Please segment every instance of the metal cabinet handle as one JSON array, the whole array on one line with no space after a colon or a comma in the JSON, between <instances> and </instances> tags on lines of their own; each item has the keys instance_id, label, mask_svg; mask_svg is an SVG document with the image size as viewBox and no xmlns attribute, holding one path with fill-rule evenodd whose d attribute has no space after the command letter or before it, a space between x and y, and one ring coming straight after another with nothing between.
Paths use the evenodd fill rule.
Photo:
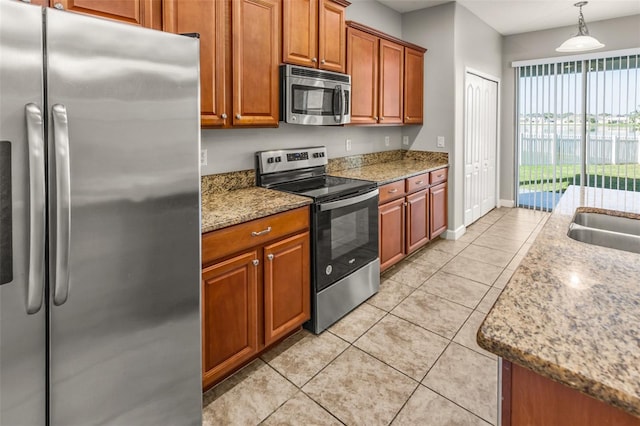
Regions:
<instances>
[{"instance_id":1,"label":"metal cabinet handle","mask_svg":"<svg viewBox=\"0 0 640 426\"><path fill-rule=\"evenodd\" d=\"M325 59L322 59L321 62L321 64L325 64L326 63Z\"/></svg>"},{"instance_id":2,"label":"metal cabinet handle","mask_svg":"<svg viewBox=\"0 0 640 426\"><path fill-rule=\"evenodd\" d=\"M64 10L64 6L60 3L59 2L54 4L54 8L58 9L59 10Z\"/></svg>"},{"instance_id":3,"label":"metal cabinet handle","mask_svg":"<svg viewBox=\"0 0 640 426\"><path fill-rule=\"evenodd\" d=\"M241 119L241 114L236 114L235 118L236 116L236 119Z\"/></svg>"},{"instance_id":4,"label":"metal cabinet handle","mask_svg":"<svg viewBox=\"0 0 640 426\"><path fill-rule=\"evenodd\" d=\"M252 263L254 266L258 266L259 265L259 261L258 259L254 259L253 261L252 259Z\"/></svg>"},{"instance_id":5,"label":"metal cabinet handle","mask_svg":"<svg viewBox=\"0 0 640 426\"><path fill-rule=\"evenodd\" d=\"M222 113L224 114L221 114L221 118L223 119L227 119L227 117L228 117L226 113Z\"/></svg>"},{"instance_id":6,"label":"metal cabinet handle","mask_svg":"<svg viewBox=\"0 0 640 426\"><path fill-rule=\"evenodd\" d=\"M40 108L31 102L25 106L25 110L27 126L27 138L29 154L29 172L30 204L29 213L30 217L29 256L27 295L27 305L26 310L28 314L35 314L41 309L44 289L45 245L45 230L46 220L45 203L46 199L45 188L44 132L42 114Z\"/></svg>"},{"instance_id":7,"label":"metal cabinet handle","mask_svg":"<svg viewBox=\"0 0 640 426\"><path fill-rule=\"evenodd\" d=\"M318 62L317 61L317 58L315 57L310 60L314 63Z\"/></svg>"},{"instance_id":8,"label":"metal cabinet handle","mask_svg":"<svg viewBox=\"0 0 640 426\"><path fill-rule=\"evenodd\" d=\"M382 115L380 118L381 121L385 119L384 118Z\"/></svg>"},{"instance_id":9,"label":"metal cabinet handle","mask_svg":"<svg viewBox=\"0 0 640 426\"><path fill-rule=\"evenodd\" d=\"M388 190L388 193L392 194L398 192L398 189L397 188L393 188L395 189Z\"/></svg>"},{"instance_id":10,"label":"metal cabinet handle","mask_svg":"<svg viewBox=\"0 0 640 426\"><path fill-rule=\"evenodd\" d=\"M374 120L377 121L378 121L379 117L378 116L374 116Z\"/></svg>"},{"instance_id":11,"label":"metal cabinet handle","mask_svg":"<svg viewBox=\"0 0 640 426\"><path fill-rule=\"evenodd\" d=\"M420 185L424 184L424 181L422 180L419 181L418 182L417 180L416 185Z\"/></svg>"},{"instance_id":12,"label":"metal cabinet handle","mask_svg":"<svg viewBox=\"0 0 640 426\"><path fill-rule=\"evenodd\" d=\"M405 119L408 120L411 118L408 116L406 116Z\"/></svg>"},{"instance_id":13,"label":"metal cabinet handle","mask_svg":"<svg viewBox=\"0 0 640 426\"><path fill-rule=\"evenodd\" d=\"M255 237L267 234L270 232L271 232L272 228L270 226L263 230L258 232L254 231L251 234L251 236Z\"/></svg>"},{"instance_id":14,"label":"metal cabinet handle","mask_svg":"<svg viewBox=\"0 0 640 426\"><path fill-rule=\"evenodd\" d=\"M268 254L267 258L269 259L267 260L273 261L274 257L274 255L272 254Z\"/></svg>"},{"instance_id":15,"label":"metal cabinet handle","mask_svg":"<svg viewBox=\"0 0 640 426\"><path fill-rule=\"evenodd\" d=\"M70 206L70 177L68 120L65 105L57 104L52 107L55 157L55 168L56 172L55 181L56 194L55 201L56 222L55 227L55 240L53 257L55 262L54 293L53 297L55 306L59 306L65 303L68 297L69 287L69 263L70 241L70 221L71 217Z\"/></svg>"}]
</instances>

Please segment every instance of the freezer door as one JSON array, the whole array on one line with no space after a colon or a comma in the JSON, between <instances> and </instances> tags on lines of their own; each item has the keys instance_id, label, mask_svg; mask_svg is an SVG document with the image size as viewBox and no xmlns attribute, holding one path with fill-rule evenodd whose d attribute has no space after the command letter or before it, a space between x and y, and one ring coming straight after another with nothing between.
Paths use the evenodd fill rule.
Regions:
<instances>
[{"instance_id":1,"label":"freezer door","mask_svg":"<svg viewBox=\"0 0 640 426\"><path fill-rule=\"evenodd\" d=\"M51 9L46 10L46 35L48 67L47 92L51 120L49 140L50 223L50 413L52 425L201 425L200 263L199 92L199 40Z\"/></svg>"},{"instance_id":2,"label":"freezer door","mask_svg":"<svg viewBox=\"0 0 640 426\"><path fill-rule=\"evenodd\" d=\"M43 94L42 8L17 2L0 1L0 425L45 425L46 369L46 310L42 302L45 279L45 236L44 151L42 115ZM29 124L31 141L28 137L27 107L30 103Z\"/></svg>"}]
</instances>

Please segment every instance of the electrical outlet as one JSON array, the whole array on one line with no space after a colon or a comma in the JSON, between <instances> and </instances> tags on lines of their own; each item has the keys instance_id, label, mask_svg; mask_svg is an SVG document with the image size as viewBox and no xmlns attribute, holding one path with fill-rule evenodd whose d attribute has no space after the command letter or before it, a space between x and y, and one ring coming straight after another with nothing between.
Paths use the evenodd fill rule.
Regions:
<instances>
[{"instance_id":1,"label":"electrical outlet","mask_svg":"<svg viewBox=\"0 0 640 426\"><path fill-rule=\"evenodd\" d=\"M409 137L407 136L403 136L403 145L408 146L409 144Z\"/></svg>"},{"instance_id":2,"label":"electrical outlet","mask_svg":"<svg viewBox=\"0 0 640 426\"><path fill-rule=\"evenodd\" d=\"M438 136L437 139L437 147L440 148L444 148L445 146L445 137L443 136Z\"/></svg>"},{"instance_id":3,"label":"electrical outlet","mask_svg":"<svg viewBox=\"0 0 640 426\"><path fill-rule=\"evenodd\" d=\"M352 148L351 139L346 139L345 147L346 151L351 151Z\"/></svg>"},{"instance_id":4,"label":"electrical outlet","mask_svg":"<svg viewBox=\"0 0 640 426\"><path fill-rule=\"evenodd\" d=\"M385 146L390 146L390 138L389 136L385 136L384 139Z\"/></svg>"},{"instance_id":5,"label":"electrical outlet","mask_svg":"<svg viewBox=\"0 0 640 426\"><path fill-rule=\"evenodd\" d=\"M208 154L207 149L201 149L200 162L201 166L207 166L208 164Z\"/></svg>"}]
</instances>

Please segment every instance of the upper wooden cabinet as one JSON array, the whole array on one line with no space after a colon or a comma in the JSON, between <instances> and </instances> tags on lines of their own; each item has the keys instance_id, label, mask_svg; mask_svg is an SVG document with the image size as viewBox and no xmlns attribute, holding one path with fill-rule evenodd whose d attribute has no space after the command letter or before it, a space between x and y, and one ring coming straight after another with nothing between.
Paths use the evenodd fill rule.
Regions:
<instances>
[{"instance_id":1,"label":"upper wooden cabinet","mask_svg":"<svg viewBox=\"0 0 640 426\"><path fill-rule=\"evenodd\" d=\"M346 67L345 62L346 43L345 26L345 9L350 3L344 0L284 0L283 7L283 49L282 62L339 72L345 72Z\"/></svg>"},{"instance_id":2,"label":"upper wooden cabinet","mask_svg":"<svg viewBox=\"0 0 640 426\"><path fill-rule=\"evenodd\" d=\"M162 0L51 0L48 4L52 7L78 13L102 17L145 27L157 29L162 29ZM46 4L46 2L38 2L35 4Z\"/></svg>"},{"instance_id":3,"label":"upper wooden cabinet","mask_svg":"<svg viewBox=\"0 0 640 426\"><path fill-rule=\"evenodd\" d=\"M281 0L164 0L164 30L177 33L199 33L201 46L200 61L201 87L201 122L203 127L277 127L279 119L279 84Z\"/></svg>"},{"instance_id":4,"label":"upper wooden cabinet","mask_svg":"<svg viewBox=\"0 0 640 426\"><path fill-rule=\"evenodd\" d=\"M363 25L349 21L347 25L347 72L352 78L352 103L351 124L380 124L387 125L418 124L422 123L423 83L423 60L425 49L400 40Z\"/></svg>"},{"instance_id":5,"label":"upper wooden cabinet","mask_svg":"<svg viewBox=\"0 0 640 426\"><path fill-rule=\"evenodd\" d=\"M423 93L424 75L424 52L409 48L405 48L404 55L405 72L404 73L404 124L423 124L423 101L424 97Z\"/></svg>"}]
</instances>

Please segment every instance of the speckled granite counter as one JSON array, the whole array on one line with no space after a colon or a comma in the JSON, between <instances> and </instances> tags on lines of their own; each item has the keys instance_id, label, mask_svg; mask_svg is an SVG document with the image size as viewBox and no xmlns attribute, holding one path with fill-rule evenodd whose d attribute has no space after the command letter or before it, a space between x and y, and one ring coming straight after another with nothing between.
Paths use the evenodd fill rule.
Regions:
<instances>
[{"instance_id":1,"label":"speckled granite counter","mask_svg":"<svg viewBox=\"0 0 640 426\"><path fill-rule=\"evenodd\" d=\"M201 227L203 233L274 214L304 206L312 203L312 199L282 192L258 187L249 187L229 191L209 192L202 192L202 220Z\"/></svg>"},{"instance_id":2,"label":"speckled granite counter","mask_svg":"<svg viewBox=\"0 0 640 426\"><path fill-rule=\"evenodd\" d=\"M418 155L419 153L409 151L404 153L402 158L396 159L390 161L364 165L359 167L356 165L341 170L329 169L331 175L349 178L369 180L374 181L381 185L437 169L448 166L447 153L423 153L427 155Z\"/></svg>"},{"instance_id":3,"label":"speckled granite counter","mask_svg":"<svg viewBox=\"0 0 640 426\"><path fill-rule=\"evenodd\" d=\"M640 255L579 242L567 237L568 227L577 208L624 211L626 216L640 218L640 193L572 186L567 190L531 248L478 331L478 342L480 346L506 359L640 417Z\"/></svg>"}]
</instances>

